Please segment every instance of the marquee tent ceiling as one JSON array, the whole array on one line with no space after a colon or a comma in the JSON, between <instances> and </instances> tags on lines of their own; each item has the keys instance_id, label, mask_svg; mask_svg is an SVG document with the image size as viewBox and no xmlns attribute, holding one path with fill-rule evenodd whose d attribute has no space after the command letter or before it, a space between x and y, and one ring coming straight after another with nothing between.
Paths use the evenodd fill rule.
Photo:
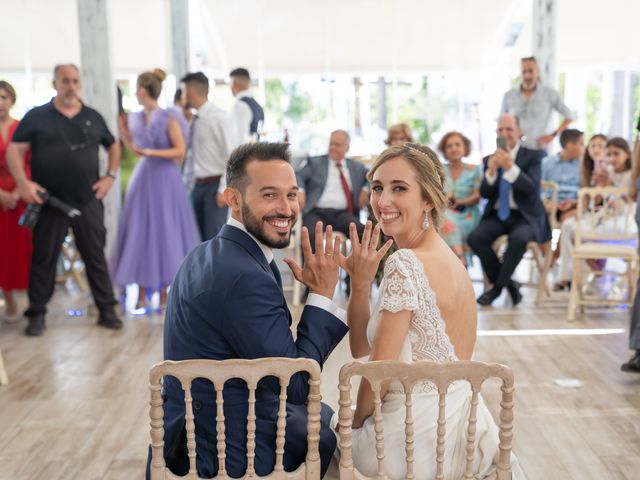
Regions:
<instances>
[{"instance_id":1,"label":"marquee tent ceiling","mask_svg":"<svg viewBox=\"0 0 640 480\"><path fill-rule=\"evenodd\" d=\"M417 72L490 68L498 60L513 62L531 52L531 0L190 0L192 58L194 66L204 65L214 71L225 72L231 67L241 65L270 74L291 73L370 73ZM557 60L559 68L601 66L630 69L640 66L640 50L637 46L637 23L640 16L640 0L624 0L556 0L558 11L557 34ZM0 34L0 71L22 71L29 66L34 70L49 70L56 62L79 61L80 54L76 0L0 0L3 24ZM126 73L159 66L171 70L170 14L169 0L108 0L114 71ZM510 38L516 41L512 47L505 47Z\"/></svg>"}]
</instances>

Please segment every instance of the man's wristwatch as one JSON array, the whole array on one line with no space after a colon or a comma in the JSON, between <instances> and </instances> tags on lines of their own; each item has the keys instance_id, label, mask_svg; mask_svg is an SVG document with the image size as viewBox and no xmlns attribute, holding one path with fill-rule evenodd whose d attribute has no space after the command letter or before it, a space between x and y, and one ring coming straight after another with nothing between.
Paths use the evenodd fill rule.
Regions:
<instances>
[{"instance_id":1,"label":"man's wristwatch","mask_svg":"<svg viewBox=\"0 0 640 480\"><path fill-rule=\"evenodd\" d=\"M117 171L113 170L109 170L106 172L106 176L110 177L115 180L116 178Z\"/></svg>"}]
</instances>

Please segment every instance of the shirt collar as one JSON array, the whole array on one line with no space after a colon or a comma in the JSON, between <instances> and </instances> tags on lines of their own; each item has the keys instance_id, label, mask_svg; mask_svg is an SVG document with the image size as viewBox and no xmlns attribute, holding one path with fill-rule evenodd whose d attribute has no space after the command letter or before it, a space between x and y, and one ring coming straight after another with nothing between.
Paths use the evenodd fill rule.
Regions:
<instances>
[{"instance_id":1,"label":"shirt collar","mask_svg":"<svg viewBox=\"0 0 640 480\"><path fill-rule=\"evenodd\" d=\"M265 256L267 263L271 263L274 259L274 255L272 249L268 247L262 243L253 235L249 232L247 230L243 223L240 222L232 217L230 217L227 222L228 225L232 226L241 230L251 237L256 243Z\"/></svg>"},{"instance_id":2,"label":"shirt collar","mask_svg":"<svg viewBox=\"0 0 640 480\"><path fill-rule=\"evenodd\" d=\"M250 90L242 90L235 95L235 98L238 99L245 97L252 97Z\"/></svg>"},{"instance_id":3,"label":"shirt collar","mask_svg":"<svg viewBox=\"0 0 640 480\"><path fill-rule=\"evenodd\" d=\"M213 104L211 102L207 101L197 109L197 114L200 116L208 110L213 107Z\"/></svg>"},{"instance_id":4,"label":"shirt collar","mask_svg":"<svg viewBox=\"0 0 640 480\"><path fill-rule=\"evenodd\" d=\"M520 148L520 142L518 142L514 148L510 151L510 154L512 161L516 161L515 160L517 156Z\"/></svg>"}]
</instances>

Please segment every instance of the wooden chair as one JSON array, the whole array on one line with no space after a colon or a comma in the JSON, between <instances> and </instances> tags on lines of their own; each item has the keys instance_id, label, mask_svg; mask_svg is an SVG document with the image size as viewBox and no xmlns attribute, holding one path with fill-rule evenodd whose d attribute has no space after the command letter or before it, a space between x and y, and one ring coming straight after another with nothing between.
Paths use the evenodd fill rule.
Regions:
<instances>
[{"instance_id":1,"label":"wooden chair","mask_svg":"<svg viewBox=\"0 0 640 480\"><path fill-rule=\"evenodd\" d=\"M302 227L302 218L298 218L296 223L292 229L290 243L289 247L288 247L282 251L289 252L289 254L298 264L302 265L301 235ZM292 305L297 306L301 304L301 298L302 284L296 280L294 276L289 271L289 275L291 279L291 284L283 286L284 292L292 292Z\"/></svg>"},{"instance_id":2,"label":"wooden chair","mask_svg":"<svg viewBox=\"0 0 640 480\"><path fill-rule=\"evenodd\" d=\"M631 230L634 221L635 205L627 197L627 189L612 187L592 187L579 189L573 256L573 274L568 312L568 320L575 320L575 307L586 305L606 306L631 303L634 297L638 268L638 254L636 248L630 245L620 243L626 241L630 243L637 238L637 232ZM628 299L616 300L582 296L582 267L587 259L609 259L611 258L621 258L626 264L626 272L622 273L607 271L593 272L596 276L611 275L626 277L628 285Z\"/></svg>"},{"instance_id":3,"label":"wooden chair","mask_svg":"<svg viewBox=\"0 0 640 480\"><path fill-rule=\"evenodd\" d=\"M80 253L75 244L73 233L70 230L67 236L66 236L61 249L61 256L63 267L62 273L58 274L56 278L56 282L64 284L69 279L73 280L81 291L85 292L89 291L88 283L85 274L85 268L82 262Z\"/></svg>"},{"instance_id":4,"label":"wooden chair","mask_svg":"<svg viewBox=\"0 0 640 480\"><path fill-rule=\"evenodd\" d=\"M402 383L406 396L405 445L407 472L407 478L415 478L413 472L414 450L412 404L412 387L419 381L429 380L437 386L440 398L439 405L436 451L436 479L444 479L444 462L446 421L445 416L446 392L450 383L457 380L466 380L471 384L472 390L471 406L468 425L468 440L466 446L466 462L464 478L469 479L475 478L472 469L475 439L475 427L477 415L478 396L483 382L489 378L496 377L502 380L502 396L500 417L499 450L498 464L489 478L501 480L511 479L511 452L513 417L513 402L514 380L512 370L504 365L467 361L440 364L435 362L423 361L410 364L396 361L385 361L363 362L356 361L342 366L339 377L340 402L339 402L340 480L364 479L368 478L354 468L352 454L352 436L351 377L355 375L368 379L374 394L374 416L376 436L376 452L370 452L378 458L378 470L376 479L386 479L384 463L384 434L382 424L382 403L380 392L382 381L393 379ZM402 448L399 444L392 448Z\"/></svg>"},{"instance_id":5,"label":"wooden chair","mask_svg":"<svg viewBox=\"0 0 640 480\"><path fill-rule=\"evenodd\" d=\"M527 250L531 255L530 259L535 267L539 277L537 283L533 281L533 267L530 273L529 281L525 284L537 287L535 303L539 304L544 294L550 296L551 293L548 284L548 275L551 265L553 255L553 251L551 241L542 244L532 241L527 243ZM549 199L549 207L548 218L552 230L559 228L556 218L558 199L558 183L550 181L541 181L541 197ZM503 235L494 242L493 249L497 252L502 252L506 247L508 240L508 235ZM485 286L488 286L488 282L485 277Z\"/></svg>"},{"instance_id":6,"label":"wooden chair","mask_svg":"<svg viewBox=\"0 0 640 480\"><path fill-rule=\"evenodd\" d=\"M183 478L200 480L196 468L196 448L194 415L192 406L191 385L196 378L207 379L213 383L216 393L217 413L216 417L218 472L217 478L229 479L225 466L225 429L223 405L223 389L226 381L233 378L244 379L249 389L247 427L247 469L244 478L258 478L254 469L256 421L255 408L257 383L264 377L273 376L278 378L281 386L276 435L276 461L274 470L266 479L296 479L319 480L321 470L319 450L321 401L320 388L320 367L314 360L303 358L262 358L253 360L234 359L221 361L205 360L165 361L157 364L151 369L149 386L151 397L150 405L152 458L151 465L151 480L171 480ZM166 467L164 457L164 415L161 383L163 376L173 376L181 383L185 393L186 432L189 461L189 473L184 477L176 476ZM305 462L295 472L286 472L283 465L285 438L287 386L292 375L302 371L309 372L308 419L308 450Z\"/></svg>"},{"instance_id":7,"label":"wooden chair","mask_svg":"<svg viewBox=\"0 0 640 480\"><path fill-rule=\"evenodd\" d=\"M0 385L4 385L8 384L8 378L6 370L4 364L3 355L2 357L2 352L0 349Z\"/></svg>"}]
</instances>

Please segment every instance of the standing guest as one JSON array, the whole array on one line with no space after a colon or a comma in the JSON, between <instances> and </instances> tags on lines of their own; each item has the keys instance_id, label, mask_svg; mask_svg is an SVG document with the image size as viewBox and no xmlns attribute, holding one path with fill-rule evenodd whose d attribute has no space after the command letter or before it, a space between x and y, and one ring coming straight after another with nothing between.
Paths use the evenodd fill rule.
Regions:
<instances>
[{"instance_id":1,"label":"standing guest","mask_svg":"<svg viewBox=\"0 0 640 480\"><path fill-rule=\"evenodd\" d=\"M80 98L80 71L73 63L55 66L53 86L58 94L49 102L26 113L15 132L7 154L10 172L16 181L21 198L28 203L43 204L40 194L45 191L81 211L81 216L72 218L47 205L42 205L41 213L33 231L33 252L28 291L30 305L25 314L30 320L25 332L29 336L42 335L46 327L45 322L46 306L53 293L57 262L63 241L70 226L74 231L76 245L85 264L91 291L99 312L98 325L112 329L121 329L122 323L115 313L115 299L104 252L106 233L103 219L104 209L102 201L114 183L120 160L120 147L107 127L103 117L95 110L83 104ZM99 176L99 145L108 150L108 169L106 175ZM31 171L33 182L27 178L23 164L24 153L31 147Z\"/></svg>"},{"instance_id":2,"label":"standing guest","mask_svg":"<svg viewBox=\"0 0 640 480\"><path fill-rule=\"evenodd\" d=\"M186 108L198 110L192 120L190 137L187 146L188 152L183 179L191 193L191 198L202 240L212 239L227 221L228 209L222 193L226 185L223 177L233 145L232 129L227 114L208 100L209 80L202 72L186 74L182 79Z\"/></svg>"},{"instance_id":3,"label":"standing guest","mask_svg":"<svg viewBox=\"0 0 640 480\"><path fill-rule=\"evenodd\" d=\"M558 186L557 202L557 221L561 222L574 215L577 203L577 196L580 185L580 160L584 154L584 133L576 129L567 129L560 135L561 152L549 156L544 159L542 167L542 180L555 182ZM549 212L549 200L545 198L545 206Z\"/></svg>"},{"instance_id":4,"label":"standing guest","mask_svg":"<svg viewBox=\"0 0 640 480\"><path fill-rule=\"evenodd\" d=\"M632 358L621 366L622 371L633 373L640 373L640 279L639 277L631 315L631 322L629 336L629 348L634 351ZM640 186L640 120L639 120L633 158L632 181L629 187L630 197L635 201L637 201L637 193ZM638 230L640 233L640 202L637 202L636 213L636 222L638 225Z\"/></svg>"},{"instance_id":5,"label":"standing guest","mask_svg":"<svg viewBox=\"0 0 640 480\"><path fill-rule=\"evenodd\" d=\"M160 109L157 102L165 75L163 71L159 69L139 75L137 82L136 97L144 110L129 115L129 125L131 149L143 159L136 165L129 185L118 231L117 252L114 264L114 281L121 286L136 284L140 287L137 309L145 308L146 289L160 290L160 308L165 309L167 289L184 257L199 243L199 234L187 193L182 183L177 163L184 157L186 122L181 113L171 108L164 110Z\"/></svg>"},{"instance_id":6,"label":"standing guest","mask_svg":"<svg viewBox=\"0 0 640 480\"><path fill-rule=\"evenodd\" d=\"M27 290L32 251L31 238L31 233L28 229L19 227L18 221L25 208L25 204L21 200L14 180L9 173L6 157L7 150L19 122L10 116L10 111L16 101L16 93L12 85L5 81L0 81L0 289L2 289L5 301L5 319L9 322L15 322L19 318L17 302L14 296L14 290ZM30 177L30 169L26 154L22 159L26 178Z\"/></svg>"},{"instance_id":7,"label":"standing guest","mask_svg":"<svg viewBox=\"0 0 640 480\"><path fill-rule=\"evenodd\" d=\"M358 213L368 202L367 168L362 164L346 157L350 142L350 135L345 130L337 130L331 133L328 154L310 158L304 162L296 174L300 190L298 197L303 214L303 225L309 229L312 246L315 242L314 233L314 227L318 221L328 225L332 225L333 229L347 235L349 234L349 223L354 222L360 235L364 230L364 225L359 221Z\"/></svg>"},{"instance_id":8,"label":"standing guest","mask_svg":"<svg viewBox=\"0 0 640 480\"><path fill-rule=\"evenodd\" d=\"M450 132L444 135L438 146L439 150L447 161L444 167L447 182L446 189L449 203L449 207L446 211L443 229L443 238L465 265L469 263L469 259L465 257L465 250L468 236L476 227L480 220L480 211L479 207L480 195L480 187L482 180L482 170L480 166L462 162L463 158L468 156L471 151L471 142L467 137L458 132Z\"/></svg>"},{"instance_id":9,"label":"standing guest","mask_svg":"<svg viewBox=\"0 0 640 480\"><path fill-rule=\"evenodd\" d=\"M388 131L388 135L386 141L385 139L385 144L389 146L394 146L413 142L412 132L410 126L406 123L400 123L391 126Z\"/></svg>"},{"instance_id":10,"label":"standing guest","mask_svg":"<svg viewBox=\"0 0 640 480\"><path fill-rule=\"evenodd\" d=\"M520 143L521 131L518 124L518 119L514 115L506 114L498 118L497 135L504 140L505 149L499 147L495 153L483 160L485 166L484 177L480 189L481 194L488 202L479 225L468 237L468 243L474 252L480 259L484 270L492 286L477 299L479 304L485 306L490 305L506 286L515 307L521 300L523 295L519 292L519 284L510 279L525 252L529 241L535 241L542 244L551 239L551 232L548 220L540 195L540 184L542 151L525 148ZM507 248L502 263L493 248L494 241L501 235L508 235Z\"/></svg>"},{"instance_id":11,"label":"standing guest","mask_svg":"<svg viewBox=\"0 0 640 480\"><path fill-rule=\"evenodd\" d=\"M570 109L564 103L556 90L541 84L539 76L539 68L535 57L526 57L521 59L521 69L522 81L519 86L508 91L504 95L501 108L501 114L509 113L518 117L523 136L522 145L529 149L546 149L556 136L566 129L575 118ZM549 133L549 124L553 110L558 111L564 118L559 127Z\"/></svg>"},{"instance_id":12,"label":"standing guest","mask_svg":"<svg viewBox=\"0 0 640 480\"><path fill-rule=\"evenodd\" d=\"M231 119L234 132L234 143L236 146L250 141L258 141L264 121L264 113L263 109L260 105L253 97L250 91L251 83L250 75L248 70L244 68L237 68L230 72L231 84L231 90L236 100L231 112Z\"/></svg>"}]
</instances>

